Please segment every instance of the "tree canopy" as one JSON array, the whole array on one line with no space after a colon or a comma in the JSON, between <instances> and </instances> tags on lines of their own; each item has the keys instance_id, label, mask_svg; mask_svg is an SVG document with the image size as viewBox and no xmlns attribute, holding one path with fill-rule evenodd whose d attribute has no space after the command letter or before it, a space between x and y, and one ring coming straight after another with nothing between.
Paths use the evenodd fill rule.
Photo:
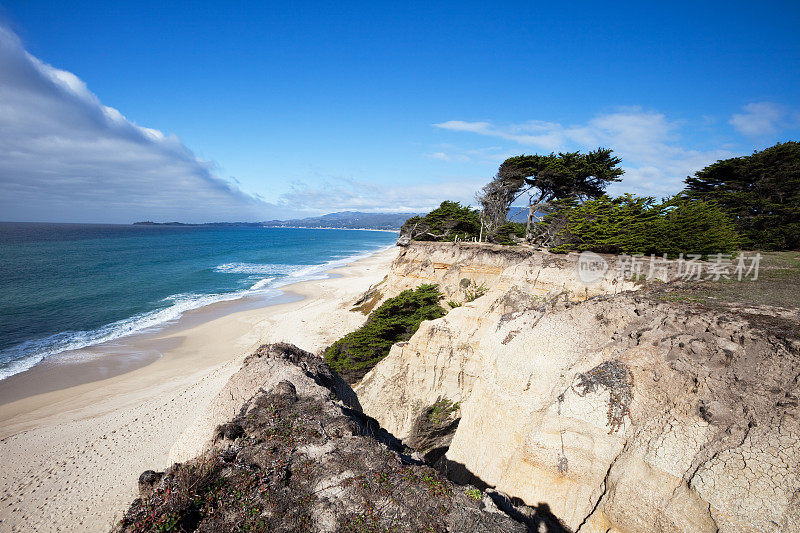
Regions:
<instances>
[{"instance_id":1,"label":"tree canopy","mask_svg":"<svg viewBox=\"0 0 800 533\"><path fill-rule=\"evenodd\" d=\"M686 177L686 194L690 197L713 201L732 217L738 229L743 236L745 246L763 249L800 249L800 142L788 141L743 157L720 160L695 173L694 177Z\"/></svg>"},{"instance_id":2,"label":"tree canopy","mask_svg":"<svg viewBox=\"0 0 800 533\"><path fill-rule=\"evenodd\" d=\"M638 197L628 194L612 199L605 195L580 203L564 203L553 213L547 216L540 226L554 225L556 229L551 251L560 252L589 250L602 253L649 254L667 254L672 257L681 254L696 254L707 256L718 253L731 253L738 249L739 237L730 218L716 205L680 194L659 203L652 197Z\"/></svg>"},{"instance_id":3,"label":"tree canopy","mask_svg":"<svg viewBox=\"0 0 800 533\"><path fill-rule=\"evenodd\" d=\"M601 196L609 183L620 181L624 171L617 166L622 160L612 155L613 149L599 148L588 153L572 152L544 155L522 155L509 158L502 163L495 178L483 188L478 197L484 209L484 222L488 227L490 234L505 223L509 209L514 202L525 194L529 194L529 205L536 207L558 200L577 199L581 200Z\"/></svg>"},{"instance_id":4,"label":"tree canopy","mask_svg":"<svg viewBox=\"0 0 800 533\"><path fill-rule=\"evenodd\" d=\"M480 228L480 216L478 212L468 206L462 206L459 202L443 201L440 206L422 217L418 216L408 219L401 229L401 235L413 240L441 241L468 240L479 236Z\"/></svg>"}]
</instances>

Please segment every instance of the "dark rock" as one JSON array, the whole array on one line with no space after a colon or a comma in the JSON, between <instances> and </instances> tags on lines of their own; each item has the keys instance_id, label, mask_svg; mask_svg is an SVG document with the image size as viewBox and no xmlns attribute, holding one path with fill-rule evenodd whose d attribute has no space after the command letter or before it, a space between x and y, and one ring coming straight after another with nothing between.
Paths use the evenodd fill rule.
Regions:
<instances>
[{"instance_id":1,"label":"dark rock","mask_svg":"<svg viewBox=\"0 0 800 533\"><path fill-rule=\"evenodd\" d=\"M141 498L147 498L153 493L155 486L162 478L164 474L163 472L156 472L152 470L146 470L139 476L138 483L139 491Z\"/></svg>"},{"instance_id":2,"label":"dark rock","mask_svg":"<svg viewBox=\"0 0 800 533\"><path fill-rule=\"evenodd\" d=\"M245 359L244 366L256 363L259 359L264 358L283 361L294 365L302 369L307 376L314 380L316 384L328 390L340 401L348 407L360 412L362 410L355 393L342 377L334 371L319 357L288 343L274 343L259 347L256 352Z\"/></svg>"},{"instance_id":3,"label":"dark rock","mask_svg":"<svg viewBox=\"0 0 800 533\"><path fill-rule=\"evenodd\" d=\"M244 430L241 425L234 423L226 423L228 424L223 424L217 427L215 436L215 440L226 439L233 441L238 438L244 435Z\"/></svg>"}]
</instances>

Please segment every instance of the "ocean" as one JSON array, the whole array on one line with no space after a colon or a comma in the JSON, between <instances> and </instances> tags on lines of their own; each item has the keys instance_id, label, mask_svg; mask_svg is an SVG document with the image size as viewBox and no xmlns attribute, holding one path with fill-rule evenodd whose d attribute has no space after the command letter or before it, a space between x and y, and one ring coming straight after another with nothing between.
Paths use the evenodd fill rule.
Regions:
<instances>
[{"instance_id":1,"label":"ocean","mask_svg":"<svg viewBox=\"0 0 800 533\"><path fill-rule=\"evenodd\" d=\"M290 283L327 277L324 272L394 244L397 234L378 231L243 227L214 227L25 223L0 223L0 380L23 371L47 357L175 323L184 312L218 302L250 297L264 298L264 306L281 294L279 288Z\"/></svg>"}]
</instances>

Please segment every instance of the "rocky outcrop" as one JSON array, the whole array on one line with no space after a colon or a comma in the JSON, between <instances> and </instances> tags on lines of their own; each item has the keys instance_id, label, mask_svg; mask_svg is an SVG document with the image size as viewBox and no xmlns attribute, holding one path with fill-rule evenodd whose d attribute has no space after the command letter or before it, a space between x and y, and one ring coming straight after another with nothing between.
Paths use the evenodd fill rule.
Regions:
<instances>
[{"instance_id":1,"label":"rocky outcrop","mask_svg":"<svg viewBox=\"0 0 800 533\"><path fill-rule=\"evenodd\" d=\"M310 358L306 357L306 352L292 345L283 344L264 345L243 362L242 370L233 375L204 411L173 445L170 454L171 461L187 461L202 453L212 445L211 437L215 428L236 416L243 405L251 401L256 396L272 388L281 381L289 381L296 384L302 395L314 395L321 399L326 398L330 390L348 407L361 412L358 400L350 387L318 357ZM279 358L269 356L278 347L292 364L287 364L283 357Z\"/></svg>"},{"instance_id":2,"label":"rocky outcrop","mask_svg":"<svg viewBox=\"0 0 800 533\"><path fill-rule=\"evenodd\" d=\"M621 293L622 286L606 279L582 292L579 284L569 280L570 259L519 252L469 250L461 254L457 246L425 243L428 260L415 253L413 242L398 260L388 282L393 291L416 282L436 283L458 295L458 279L468 274L490 288L485 295L423 325L408 342L396 346L355 388L365 412L398 437L413 442L420 415L441 397L459 403L459 420L441 465L452 479L496 488L533 506L546 507L574 531L795 531L800 528L798 386L800 375L800 342L791 335L772 333L769 324L755 324L746 317L674 303L660 303L632 292Z\"/></svg>"},{"instance_id":3,"label":"rocky outcrop","mask_svg":"<svg viewBox=\"0 0 800 533\"><path fill-rule=\"evenodd\" d=\"M203 454L183 464L176 464L163 473L147 471L139 479L141 497L134 502L115 531L232 531L236 530L318 532L349 531L385 531L522 532L528 529L497 508L490 495L470 486L455 485L430 468L401 455L398 441L353 407L352 392L320 359L289 344L266 345L250 356L216 401L221 410L238 391L251 391L236 415L216 427Z\"/></svg>"}]
</instances>

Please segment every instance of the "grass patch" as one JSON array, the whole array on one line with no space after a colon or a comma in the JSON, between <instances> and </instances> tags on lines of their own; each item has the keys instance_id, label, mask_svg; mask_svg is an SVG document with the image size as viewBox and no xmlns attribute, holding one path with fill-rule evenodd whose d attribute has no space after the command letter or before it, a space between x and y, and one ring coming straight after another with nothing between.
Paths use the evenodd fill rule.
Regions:
<instances>
[{"instance_id":1,"label":"grass patch","mask_svg":"<svg viewBox=\"0 0 800 533\"><path fill-rule=\"evenodd\" d=\"M449 417L452 412L456 411L459 407L459 402L454 403L444 397L444 399L440 399L428 408L427 413L428 418L432 423L439 425Z\"/></svg>"},{"instance_id":2,"label":"grass patch","mask_svg":"<svg viewBox=\"0 0 800 533\"><path fill-rule=\"evenodd\" d=\"M378 288L387 281L388 276L385 276L381 281L374 285L369 287L365 293L359 297L359 298L353 305L352 311L360 312L365 315L369 315L373 310L381 299L382 298L382 294Z\"/></svg>"},{"instance_id":3,"label":"grass patch","mask_svg":"<svg viewBox=\"0 0 800 533\"><path fill-rule=\"evenodd\" d=\"M381 292L376 290L361 304L353 307L352 310L355 311L360 312L365 315L369 315L373 311L375 307L382 297Z\"/></svg>"},{"instance_id":4,"label":"grass patch","mask_svg":"<svg viewBox=\"0 0 800 533\"><path fill-rule=\"evenodd\" d=\"M467 303L471 302L484 295L488 292L488 288L485 283L478 284L474 281L467 278L463 278L459 285L464 295L464 301Z\"/></svg>"},{"instance_id":5,"label":"grass patch","mask_svg":"<svg viewBox=\"0 0 800 533\"><path fill-rule=\"evenodd\" d=\"M472 489L468 488L466 489L465 490L465 494L469 497L479 502L482 498L482 494L480 490L476 488Z\"/></svg>"},{"instance_id":6,"label":"grass patch","mask_svg":"<svg viewBox=\"0 0 800 533\"><path fill-rule=\"evenodd\" d=\"M435 319L444 315L445 311L439 304L441 294L436 285L424 284L413 290L405 290L396 297L388 299L371 314L363 326L338 340L325 350L324 358L327 363L350 383L357 381L389 353L391 346L398 342L408 340L417 330L422 321Z\"/></svg>"},{"instance_id":7,"label":"grass patch","mask_svg":"<svg viewBox=\"0 0 800 533\"><path fill-rule=\"evenodd\" d=\"M729 279L693 281L676 284L667 284L652 291L652 296L659 301L674 302L701 303L712 307L721 305L738 307L757 306L772 306L792 309L797 308L800 301L800 252L763 252L759 268L758 280L753 280L747 277L740 281L733 277ZM752 256L755 252L748 252L747 256Z\"/></svg>"}]
</instances>

